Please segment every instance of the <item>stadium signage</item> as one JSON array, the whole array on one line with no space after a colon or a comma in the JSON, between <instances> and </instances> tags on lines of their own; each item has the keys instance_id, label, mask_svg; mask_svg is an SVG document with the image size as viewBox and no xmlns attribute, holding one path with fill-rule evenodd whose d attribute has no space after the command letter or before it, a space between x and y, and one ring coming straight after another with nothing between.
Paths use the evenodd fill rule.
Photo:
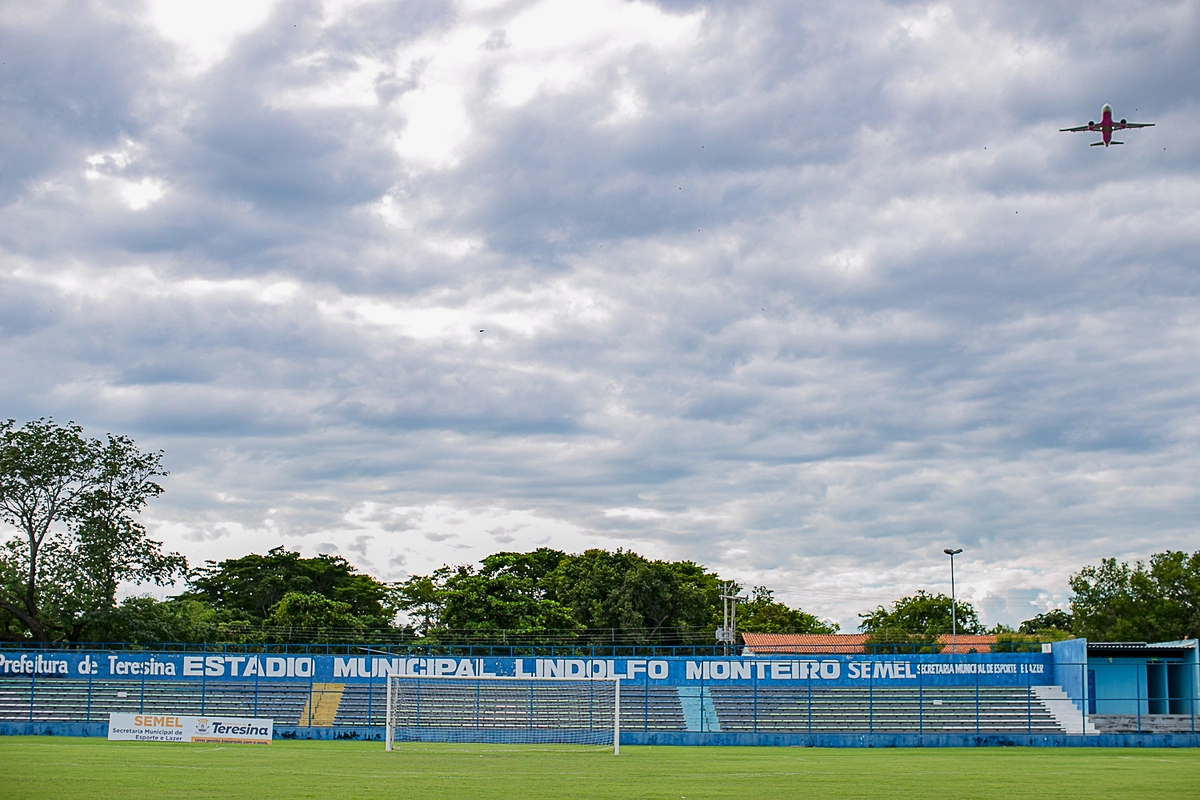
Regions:
<instances>
[{"instance_id":1,"label":"stadium signage","mask_svg":"<svg viewBox=\"0 0 1200 800\"><path fill-rule=\"evenodd\" d=\"M109 674L116 676L176 676L176 664L169 661L160 661L152 655L148 661L137 661L123 660L119 656L109 655L108 659L109 663Z\"/></svg>"},{"instance_id":2,"label":"stadium signage","mask_svg":"<svg viewBox=\"0 0 1200 800\"><path fill-rule=\"evenodd\" d=\"M390 675L470 678L474 677L593 678L665 685L698 685L712 682L771 683L821 682L827 685L891 684L896 685L1015 685L1050 683L1052 655L1044 653L889 655L796 655L733 657L589 658L553 657L345 656L333 655L279 656L262 654L131 652L71 652L51 655L18 651L0 654L0 677L52 680L74 678L137 681L161 680L243 682L251 684L282 682L382 683Z\"/></svg>"},{"instance_id":3,"label":"stadium signage","mask_svg":"<svg viewBox=\"0 0 1200 800\"><path fill-rule=\"evenodd\" d=\"M223 677L251 677L258 676L270 678L298 678L314 677L314 657L281 657L227 656L183 656L182 675L188 676Z\"/></svg>"},{"instance_id":4,"label":"stadium signage","mask_svg":"<svg viewBox=\"0 0 1200 800\"><path fill-rule=\"evenodd\" d=\"M273 719L226 717L111 713L108 728L108 740L113 741L217 742L224 743L270 744L273 736Z\"/></svg>"},{"instance_id":5,"label":"stadium signage","mask_svg":"<svg viewBox=\"0 0 1200 800\"><path fill-rule=\"evenodd\" d=\"M57 675L69 675L69 664L67 660L47 657L37 654L32 657L23 653L15 658L7 658L0 653L0 674L13 675L44 675L48 676Z\"/></svg>"}]
</instances>

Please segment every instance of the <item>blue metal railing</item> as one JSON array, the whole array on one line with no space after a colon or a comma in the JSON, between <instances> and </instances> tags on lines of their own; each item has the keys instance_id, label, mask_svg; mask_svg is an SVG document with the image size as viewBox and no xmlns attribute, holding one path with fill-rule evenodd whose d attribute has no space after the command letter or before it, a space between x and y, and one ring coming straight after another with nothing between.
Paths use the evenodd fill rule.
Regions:
<instances>
[{"instance_id":1,"label":"blue metal railing","mask_svg":"<svg viewBox=\"0 0 1200 800\"><path fill-rule=\"evenodd\" d=\"M113 642L43 642L0 642L0 652L32 651L53 652L78 651L268 655L356 655L494 657L505 658L542 656L559 657L622 658L629 657L707 657L725 655L724 645L581 645L577 644L509 645L466 643L416 643L394 644L354 643L307 644L287 643L199 643L177 642L143 643Z\"/></svg>"}]
</instances>

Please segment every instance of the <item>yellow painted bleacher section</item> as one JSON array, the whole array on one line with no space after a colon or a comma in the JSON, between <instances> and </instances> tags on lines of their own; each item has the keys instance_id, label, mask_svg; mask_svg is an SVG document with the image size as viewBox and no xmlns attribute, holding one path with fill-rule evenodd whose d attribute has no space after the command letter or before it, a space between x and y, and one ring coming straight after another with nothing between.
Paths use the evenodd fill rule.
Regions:
<instances>
[{"instance_id":1,"label":"yellow painted bleacher section","mask_svg":"<svg viewBox=\"0 0 1200 800\"><path fill-rule=\"evenodd\" d=\"M311 692L299 721L300 727L328 727L333 726L345 687L345 683L313 683Z\"/></svg>"}]
</instances>

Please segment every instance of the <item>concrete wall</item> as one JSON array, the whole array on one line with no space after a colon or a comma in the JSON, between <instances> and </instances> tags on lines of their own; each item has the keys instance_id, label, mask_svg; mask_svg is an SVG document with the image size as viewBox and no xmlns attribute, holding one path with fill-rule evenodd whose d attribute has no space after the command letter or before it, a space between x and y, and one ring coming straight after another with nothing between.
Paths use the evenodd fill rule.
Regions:
<instances>
[{"instance_id":1,"label":"concrete wall","mask_svg":"<svg viewBox=\"0 0 1200 800\"><path fill-rule=\"evenodd\" d=\"M1134 715L1139 714L1146 715L1150 713L1147 697L1146 659L1106 658L1093 658L1089 663L1089 668L1095 672L1095 713L1099 715Z\"/></svg>"},{"instance_id":2,"label":"concrete wall","mask_svg":"<svg viewBox=\"0 0 1200 800\"><path fill-rule=\"evenodd\" d=\"M62 679L143 682L162 680L198 684L228 682L259 686L308 680L316 683L383 684L388 675L451 677L616 678L635 684L667 686L740 685L909 686L1015 686L1051 684L1051 654L1037 653L886 655L796 655L719 658L682 657L589 659L575 658L348 657L323 655L279 656L263 654L200 654L127 651L122 652L32 651L0 651L0 678L26 678L42 682Z\"/></svg>"},{"instance_id":3,"label":"concrete wall","mask_svg":"<svg viewBox=\"0 0 1200 800\"><path fill-rule=\"evenodd\" d=\"M1053 658L1052 677L1052 684L1060 686L1081 712L1087 708L1087 673L1088 659L1085 639L1080 638L1051 643L1051 653Z\"/></svg>"}]
</instances>

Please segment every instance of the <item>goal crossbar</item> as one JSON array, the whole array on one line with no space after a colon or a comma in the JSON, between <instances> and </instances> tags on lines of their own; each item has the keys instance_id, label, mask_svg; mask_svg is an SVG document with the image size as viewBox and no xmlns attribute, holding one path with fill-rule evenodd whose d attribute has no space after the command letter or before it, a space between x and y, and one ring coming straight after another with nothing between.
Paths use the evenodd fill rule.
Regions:
<instances>
[{"instance_id":1,"label":"goal crossbar","mask_svg":"<svg viewBox=\"0 0 1200 800\"><path fill-rule=\"evenodd\" d=\"M466 742L612 744L614 754L620 754L620 678L574 676L549 678L525 676L434 676L390 675L387 679L385 746L391 752L395 741L437 741Z\"/></svg>"}]
</instances>

